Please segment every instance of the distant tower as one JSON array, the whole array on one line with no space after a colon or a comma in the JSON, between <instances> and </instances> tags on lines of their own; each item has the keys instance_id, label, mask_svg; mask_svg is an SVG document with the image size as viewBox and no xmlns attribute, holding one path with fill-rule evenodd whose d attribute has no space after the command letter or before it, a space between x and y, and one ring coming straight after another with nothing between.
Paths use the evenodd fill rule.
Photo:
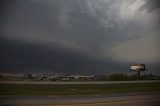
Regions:
<instances>
[{"instance_id":1,"label":"distant tower","mask_svg":"<svg viewBox=\"0 0 160 106\"><path fill-rule=\"evenodd\" d=\"M130 70L136 72L137 72L139 80L140 78L141 80L140 72L142 71L146 71L145 64L131 64L130 66Z\"/></svg>"}]
</instances>

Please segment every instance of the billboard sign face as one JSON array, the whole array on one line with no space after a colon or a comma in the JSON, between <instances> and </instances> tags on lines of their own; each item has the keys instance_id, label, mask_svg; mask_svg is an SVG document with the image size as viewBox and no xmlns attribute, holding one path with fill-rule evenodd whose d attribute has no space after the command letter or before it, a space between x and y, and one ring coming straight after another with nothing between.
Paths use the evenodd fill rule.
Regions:
<instances>
[{"instance_id":1,"label":"billboard sign face","mask_svg":"<svg viewBox=\"0 0 160 106\"><path fill-rule=\"evenodd\" d=\"M130 70L133 71L145 71L145 64L133 64L130 66Z\"/></svg>"}]
</instances>

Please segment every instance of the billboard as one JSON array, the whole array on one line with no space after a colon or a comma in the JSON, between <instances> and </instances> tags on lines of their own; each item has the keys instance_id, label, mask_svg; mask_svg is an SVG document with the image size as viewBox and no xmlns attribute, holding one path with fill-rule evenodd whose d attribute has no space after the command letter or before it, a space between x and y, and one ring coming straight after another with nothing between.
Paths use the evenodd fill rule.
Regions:
<instances>
[{"instance_id":1,"label":"billboard","mask_svg":"<svg viewBox=\"0 0 160 106\"><path fill-rule=\"evenodd\" d=\"M130 70L133 71L145 71L145 64L134 64L130 65Z\"/></svg>"}]
</instances>

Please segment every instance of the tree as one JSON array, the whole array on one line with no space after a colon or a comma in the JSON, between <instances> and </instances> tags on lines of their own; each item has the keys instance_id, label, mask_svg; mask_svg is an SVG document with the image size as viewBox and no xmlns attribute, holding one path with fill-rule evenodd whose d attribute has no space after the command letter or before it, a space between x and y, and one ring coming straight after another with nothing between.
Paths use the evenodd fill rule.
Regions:
<instances>
[{"instance_id":1,"label":"tree","mask_svg":"<svg viewBox=\"0 0 160 106\"><path fill-rule=\"evenodd\" d=\"M28 75L27 73L27 78L32 79L33 79L33 77L31 73L29 73Z\"/></svg>"}]
</instances>

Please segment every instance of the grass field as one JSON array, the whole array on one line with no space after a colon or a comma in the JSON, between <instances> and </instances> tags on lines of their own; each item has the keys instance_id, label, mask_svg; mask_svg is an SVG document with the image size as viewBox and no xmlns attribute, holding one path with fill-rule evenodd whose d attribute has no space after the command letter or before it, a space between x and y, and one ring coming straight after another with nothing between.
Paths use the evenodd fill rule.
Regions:
<instances>
[{"instance_id":1,"label":"grass field","mask_svg":"<svg viewBox=\"0 0 160 106\"><path fill-rule=\"evenodd\" d=\"M56 84L0 84L0 95L76 95L93 94L102 94L119 93L138 92L150 92L154 91L159 92L160 90L160 83L136 83L130 84L126 83L128 84L60 84L62 85Z\"/></svg>"}]
</instances>

